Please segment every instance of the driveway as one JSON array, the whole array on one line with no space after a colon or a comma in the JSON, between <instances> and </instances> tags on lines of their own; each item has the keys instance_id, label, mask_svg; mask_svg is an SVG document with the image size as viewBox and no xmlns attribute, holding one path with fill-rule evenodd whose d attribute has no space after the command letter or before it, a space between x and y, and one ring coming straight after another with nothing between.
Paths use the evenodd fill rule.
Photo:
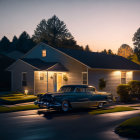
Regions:
<instances>
[{"instance_id":1,"label":"driveway","mask_svg":"<svg viewBox=\"0 0 140 140\"><path fill-rule=\"evenodd\" d=\"M30 111L23 111L11 113L0 114L0 140L128 140L125 138L119 137L118 135L114 133L114 129L118 124L127 119L131 117L136 116L140 113L140 110L122 112L112 113L100 115L90 115L87 113L91 110L77 110L67 113L63 113L54 111L50 112L46 112L45 110L34 110Z\"/></svg>"}]
</instances>

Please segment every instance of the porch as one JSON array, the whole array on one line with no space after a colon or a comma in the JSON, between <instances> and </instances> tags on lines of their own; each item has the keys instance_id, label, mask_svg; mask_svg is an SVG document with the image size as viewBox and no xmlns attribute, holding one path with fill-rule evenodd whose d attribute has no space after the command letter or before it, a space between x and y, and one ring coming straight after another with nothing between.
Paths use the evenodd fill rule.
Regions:
<instances>
[{"instance_id":1,"label":"porch","mask_svg":"<svg viewBox=\"0 0 140 140\"><path fill-rule=\"evenodd\" d=\"M59 90L61 86L68 84L68 72L60 71L34 71L34 94L49 92L55 92Z\"/></svg>"}]
</instances>

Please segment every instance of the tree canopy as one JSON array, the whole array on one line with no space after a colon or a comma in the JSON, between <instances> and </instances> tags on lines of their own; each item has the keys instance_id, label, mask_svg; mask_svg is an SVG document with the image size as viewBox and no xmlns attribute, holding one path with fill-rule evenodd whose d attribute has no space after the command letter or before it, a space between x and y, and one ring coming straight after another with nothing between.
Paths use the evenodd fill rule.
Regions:
<instances>
[{"instance_id":1,"label":"tree canopy","mask_svg":"<svg viewBox=\"0 0 140 140\"><path fill-rule=\"evenodd\" d=\"M47 21L44 19L39 23L34 31L33 39L36 43L43 42L44 42L54 47L60 47L75 48L82 49L82 47L78 45L77 44L73 37L67 28L65 23L59 19L55 14L54 16L53 16L49 19Z\"/></svg>"},{"instance_id":2,"label":"tree canopy","mask_svg":"<svg viewBox=\"0 0 140 140\"><path fill-rule=\"evenodd\" d=\"M137 55L139 60L140 60L140 27L134 34L134 36L132 40L134 45L134 53Z\"/></svg>"},{"instance_id":3,"label":"tree canopy","mask_svg":"<svg viewBox=\"0 0 140 140\"><path fill-rule=\"evenodd\" d=\"M85 51L90 52L91 52L89 45L86 45L85 47Z\"/></svg>"},{"instance_id":4,"label":"tree canopy","mask_svg":"<svg viewBox=\"0 0 140 140\"><path fill-rule=\"evenodd\" d=\"M9 50L10 44L10 43L9 39L5 36L1 39L0 44L0 50L2 51Z\"/></svg>"}]
</instances>

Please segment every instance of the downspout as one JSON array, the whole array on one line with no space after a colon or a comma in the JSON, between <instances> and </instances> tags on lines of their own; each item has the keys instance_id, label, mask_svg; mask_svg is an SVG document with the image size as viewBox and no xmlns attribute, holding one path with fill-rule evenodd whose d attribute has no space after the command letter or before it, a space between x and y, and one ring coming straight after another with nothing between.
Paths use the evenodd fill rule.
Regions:
<instances>
[{"instance_id":1,"label":"downspout","mask_svg":"<svg viewBox=\"0 0 140 140\"><path fill-rule=\"evenodd\" d=\"M34 72L34 96L35 94L35 70Z\"/></svg>"},{"instance_id":2,"label":"downspout","mask_svg":"<svg viewBox=\"0 0 140 140\"><path fill-rule=\"evenodd\" d=\"M87 69L87 86L89 82L88 79L89 79L88 76L88 66Z\"/></svg>"},{"instance_id":3,"label":"downspout","mask_svg":"<svg viewBox=\"0 0 140 140\"><path fill-rule=\"evenodd\" d=\"M48 92L48 70L47 72L47 94Z\"/></svg>"}]
</instances>

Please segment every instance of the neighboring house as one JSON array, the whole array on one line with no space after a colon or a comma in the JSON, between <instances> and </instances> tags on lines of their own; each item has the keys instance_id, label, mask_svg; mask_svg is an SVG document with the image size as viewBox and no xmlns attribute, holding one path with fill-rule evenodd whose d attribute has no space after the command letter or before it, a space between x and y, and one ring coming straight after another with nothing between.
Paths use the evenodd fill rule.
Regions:
<instances>
[{"instance_id":1,"label":"neighboring house","mask_svg":"<svg viewBox=\"0 0 140 140\"><path fill-rule=\"evenodd\" d=\"M7 54L7 52L3 55L5 55L12 59L16 60L21 58L21 57L25 54L21 52L16 50L15 50L8 52Z\"/></svg>"},{"instance_id":2,"label":"neighboring house","mask_svg":"<svg viewBox=\"0 0 140 140\"><path fill-rule=\"evenodd\" d=\"M11 73L9 71L5 71L6 68L12 64L15 60L12 59L2 54L0 54L0 91L5 91L10 90L11 82Z\"/></svg>"},{"instance_id":3,"label":"neighboring house","mask_svg":"<svg viewBox=\"0 0 140 140\"><path fill-rule=\"evenodd\" d=\"M136 80L140 80L140 66L137 64L120 56L114 55L108 55L100 53L91 52L87 52L79 50L68 49L60 48L54 48L50 46L43 43L40 43L23 56L21 59L19 59L6 69L11 72L12 78L12 91L23 91L36 94L38 93L51 92L59 90L62 85L71 84L87 84L95 86L98 90L99 79L103 77L106 82L106 88L103 90L112 93L116 97L116 88L119 84L124 83L124 84L131 80L135 79Z\"/></svg>"}]
</instances>

